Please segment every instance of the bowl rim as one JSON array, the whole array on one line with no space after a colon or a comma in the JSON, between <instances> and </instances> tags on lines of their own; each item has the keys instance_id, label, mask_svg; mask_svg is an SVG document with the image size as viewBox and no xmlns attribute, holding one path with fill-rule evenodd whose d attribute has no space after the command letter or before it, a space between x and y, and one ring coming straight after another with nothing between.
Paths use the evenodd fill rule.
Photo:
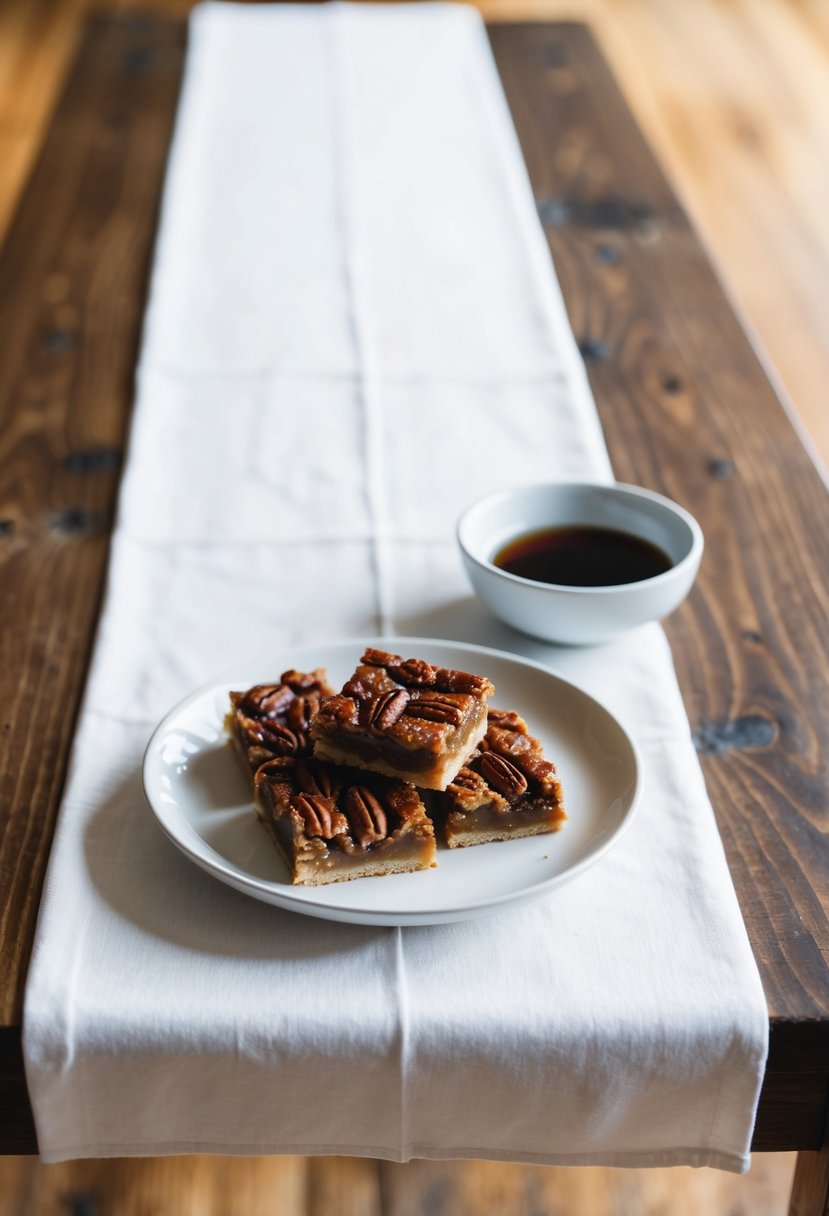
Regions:
<instances>
[{"instance_id":1,"label":"bowl rim","mask_svg":"<svg viewBox=\"0 0 829 1216\"><path fill-rule=\"evenodd\" d=\"M461 514L456 524L456 540L465 558L485 572L496 576L519 587L530 588L542 592L564 593L583 597L632 594L646 588L658 589L692 567L699 566L704 548L704 537L701 526L689 511L668 497L650 489L630 483L597 481L574 481L560 482L550 481L510 487L490 492L469 505ZM505 499L543 489L584 490L597 489L620 493L624 496L648 500L685 523L691 533L691 545L686 555L667 570L657 575L627 583L583 586L542 582L513 574L478 556L467 543L463 534L471 516L499 498Z\"/></svg>"}]
</instances>

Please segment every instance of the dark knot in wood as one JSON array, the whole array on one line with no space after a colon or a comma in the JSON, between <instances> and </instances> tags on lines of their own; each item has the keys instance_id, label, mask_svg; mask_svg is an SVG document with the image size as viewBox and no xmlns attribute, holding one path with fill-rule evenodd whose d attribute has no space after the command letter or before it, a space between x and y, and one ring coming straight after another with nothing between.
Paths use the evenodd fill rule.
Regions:
<instances>
[{"instance_id":1,"label":"dark knot in wood","mask_svg":"<svg viewBox=\"0 0 829 1216\"><path fill-rule=\"evenodd\" d=\"M106 529L108 525L108 518L104 513L92 511L80 506L75 506L53 514L51 522L54 529L67 535L94 535Z\"/></svg>"},{"instance_id":2,"label":"dark knot in wood","mask_svg":"<svg viewBox=\"0 0 829 1216\"><path fill-rule=\"evenodd\" d=\"M618 250L611 245L604 243L599 243L594 250L594 261L600 265L613 266L619 263L621 256Z\"/></svg>"},{"instance_id":3,"label":"dark knot in wood","mask_svg":"<svg viewBox=\"0 0 829 1216\"><path fill-rule=\"evenodd\" d=\"M3 537L13 535L15 530L15 523L13 519L3 518L5 519L0 519L0 537Z\"/></svg>"},{"instance_id":4,"label":"dark knot in wood","mask_svg":"<svg viewBox=\"0 0 829 1216\"><path fill-rule=\"evenodd\" d=\"M76 345L76 340L73 334L63 329L55 329L50 331L45 335L44 342L49 352L57 354L66 352L72 349Z\"/></svg>"},{"instance_id":5,"label":"dark knot in wood","mask_svg":"<svg viewBox=\"0 0 829 1216\"><path fill-rule=\"evenodd\" d=\"M610 346L601 339L586 338L579 341L578 348L585 362L602 362L608 358L610 354Z\"/></svg>"},{"instance_id":6,"label":"dark knot in wood","mask_svg":"<svg viewBox=\"0 0 829 1216\"><path fill-rule=\"evenodd\" d=\"M734 471L734 464L730 459L722 458L717 458L710 461L708 468L710 475L715 479L719 481L726 481L730 479Z\"/></svg>"},{"instance_id":7,"label":"dark knot in wood","mask_svg":"<svg viewBox=\"0 0 829 1216\"><path fill-rule=\"evenodd\" d=\"M540 221L544 226L553 228L562 227L568 222L570 214L569 206L564 200L556 199L536 199L536 206Z\"/></svg>"},{"instance_id":8,"label":"dark knot in wood","mask_svg":"<svg viewBox=\"0 0 829 1216\"><path fill-rule=\"evenodd\" d=\"M755 714L749 714L732 721L702 725L693 735L693 741L697 752L701 755L719 756L732 749L745 749L766 747L774 741L776 734L776 728L774 722L765 717Z\"/></svg>"},{"instance_id":9,"label":"dark knot in wood","mask_svg":"<svg viewBox=\"0 0 829 1216\"><path fill-rule=\"evenodd\" d=\"M569 49L565 43L561 42L555 42L544 46L542 53L542 59L546 66L550 68L555 68L564 66L569 63L571 58Z\"/></svg>"},{"instance_id":10,"label":"dark knot in wood","mask_svg":"<svg viewBox=\"0 0 829 1216\"><path fill-rule=\"evenodd\" d=\"M122 456L121 452L116 448L102 447L93 449L79 451L70 453L64 460L64 467L69 471L75 473L104 473L112 471L119 467Z\"/></svg>"},{"instance_id":11,"label":"dark knot in wood","mask_svg":"<svg viewBox=\"0 0 829 1216\"><path fill-rule=\"evenodd\" d=\"M647 205L628 201L621 198L608 197L595 200L552 198L536 199L537 210L542 224L548 227L556 228L568 225L589 229L652 232L656 225L656 216L652 208Z\"/></svg>"},{"instance_id":12,"label":"dark knot in wood","mask_svg":"<svg viewBox=\"0 0 829 1216\"><path fill-rule=\"evenodd\" d=\"M125 75L132 76L145 76L151 74L156 68L158 61L158 54L152 46L143 45L132 48L125 52L122 59L122 68Z\"/></svg>"},{"instance_id":13,"label":"dark knot in wood","mask_svg":"<svg viewBox=\"0 0 829 1216\"><path fill-rule=\"evenodd\" d=\"M675 375L668 375L663 380L662 385L663 391L669 395L677 395L682 390L682 381Z\"/></svg>"},{"instance_id":14,"label":"dark knot in wood","mask_svg":"<svg viewBox=\"0 0 829 1216\"><path fill-rule=\"evenodd\" d=\"M63 1196L63 1205L72 1216L97 1216L99 1209L99 1201L97 1195L86 1193L70 1193Z\"/></svg>"}]
</instances>

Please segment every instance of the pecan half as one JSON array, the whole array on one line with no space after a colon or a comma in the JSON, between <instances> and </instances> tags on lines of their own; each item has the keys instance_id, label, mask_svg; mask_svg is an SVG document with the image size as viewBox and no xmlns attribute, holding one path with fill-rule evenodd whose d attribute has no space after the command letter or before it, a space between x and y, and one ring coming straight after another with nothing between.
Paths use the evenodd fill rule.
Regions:
<instances>
[{"instance_id":1,"label":"pecan half","mask_svg":"<svg viewBox=\"0 0 829 1216\"><path fill-rule=\"evenodd\" d=\"M289 804L300 813L303 819L306 834L330 839L333 834L333 814L334 808L331 801L321 796L303 793L292 796Z\"/></svg>"},{"instance_id":2,"label":"pecan half","mask_svg":"<svg viewBox=\"0 0 829 1216\"><path fill-rule=\"evenodd\" d=\"M481 778L472 770L466 767L462 767L455 776L451 782L451 786L455 786L461 789L471 791L476 791L481 788L482 783Z\"/></svg>"},{"instance_id":3,"label":"pecan half","mask_svg":"<svg viewBox=\"0 0 829 1216\"><path fill-rule=\"evenodd\" d=\"M349 695L337 695L327 696L319 702L318 713L314 723L319 722L329 727L345 722L352 723L356 715L357 707L356 699Z\"/></svg>"},{"instance_id":4,"label":"pecan half","mask_svg":"<svg viewBox=\"0 0 829 1216\"><path fill-rule=\"evenodd\" d=\"M494 752L490 751L484 753L480 759L479 766L480 773L491 787L506 797L516 797L524 793L528 788L528 783L523 773L513 764L508 760Z\"/></svg>"},{"instance_id":5,"label":"pecan half","mask_svg":"<svg viewBox=\"0 0 829 1216\"><path fill-rule=\"evenodd\" d=\"M393 663L388 666L389 675L402 684L419 687L427 686L434 683L436 674L434 668L424 660L416 659L409 659L404 662Z\"/></svg>"},{"instance_id":6,"label":"pecan half","mask_svg":"<svg viewBox=\"0 0 829 1216\"><path fill-rule=\"evenodd\" d=\"M437 723L459 726L463 719L463 712L460 706L448 696L437 694L425 694L411 700L406 707L405 712L409 716Z\"/></svg>"},{"instance_id":7,"label":"pecan half","mask_svg":"<svg viewBox=\"0 0 829 1216\"><path fill-rule=\"evenodd\" d=\"M373 726L382 731L387 729L394 725L403 714L410 700L409 693L403 688L395 688L380 694L371 706L369 722Z\"/></svg>"},{"instance_id":8,"label":"pecan half","mask_svg":"<svg viewBox=\"0 0 829 1216\"><path fill-rule=\"evenodd\" d=\"M367 648L362 656L361 661L364 664L377 667L386 667L390 665L401 663L401 656L372 648Z\"/></svg>"},{"instance_id":9,"label":"pecan half","mask_svg":"<svg viewBox=\"0 0 829 1216\"><path fill-rule=\"evenodd\" d=\"M488 724L504 730L515 731L524 733L526 729L525 725L519 715L514 710L508 710L488 709Z\"/></svg>"},{"instance_id":10,"label":"pecan half","mask_svg":"<svg viewBox=\"0 0 829 1216\"><path fill-rule=\"evenodd\" d=\"M317 673L306 673L300 672L294 669L290 669L282 673L281 680L283 685L287 685L293 692L298 693L307 691L315 687L318 684Z\"/></svg>"},{"instance_id":11,"label":"pecan half","mask_svg":"<svg viewBox=\"0 0 829 1216\"><path fill-rule=\"evenodd\" d=\"M373 690L358 682L349 686L347 694L356 710L356 716L358 724L363 727L369 727L372 723L375 700Z\"/></svg>"},{"instance_id":12,"label":"pecan half","mask_svg":"<svg viewBox=\"0 0 829 1216\"><path fill-rule=\"evenodd\" d=\"M560 785L555 764L544 757L540 749L522 756L522 763L527 774L532 780L539 783L542 793L548 794L553 793L560 797Z\"/></svg>"},{"instance_id":13,"label":"pecan half","mask_svg":"<svg viewBox=\"0 0 829 1216\"><path fill-rule=\"evenodd\" d=\"M442 689L455 693L467 693L480 698L492 695L495 690L488 678L452 669L446 669L440 668L435 675Z\"/></svg>"},{"instance_id":14,"label":"pecan half","mask_svg":"<svg viewBox=\"0 0 829 1216\"><path fill-rule=\"evenodd\" d=\"M261 769L267 767L267 762L275 759L272 749L260 745L255 745L247 748L247 755L248 763L256 778ZM283 756L276 759L283 760L287 757Z\"/></svg>"},{"instance_id":15,"label":"pecan half","mask_svg":"<svg viewBox=\"0 0 829 1216\"><path fill-rule=\"evenodd\" d=\"M353 832L362 847L385 838L388 832L387 820L385 812L379 800L373 793L363 786L354 786L347 791L346 802L349 822Z\"/></svg>"},{"instance_id":16,"label":"pecan half","mask_svg":"<svg viewBox=\"0 0 829 1216\"><path fill-rule=\"evenodd\" d=\"M248 749L258 747L269 748L272 754L275 748L281 754L285 754L285 747L280 748L277 739L285 728L277 722L271 719L250 717L240 713L238 723L245 745ZM293 738L291 731L286 732Z\"/></svg>"},{"instance_id":17,"label":"pecan half","mask_svg":"<svg viewBox=\"0 0 829 1216\"><path fill-rule=\"evenodd\" d=\"M287 722L294 731L302 733L307 731L319 711L319 698L301 695L297 695L288 708L286 715Z\"/></svg>"},{"instance_id":18,"label":"pecan half","mask_svg":"<svg viewBox=\"0 0 829 1216\"><path fill-rule=\"evenodd\" d=\"M254 778L257 787L261 783L271 781L289 781L294 767L294 760L290 757L274 757L271 753L267 753L261 764L257 768Z\"/></svg>"},{"instance_id":19,"label":"pecan half","mask_svg":"<svg viewBox=\"0 0 829 1216\"><path fill-rule=\"evenodd\" d=\"M259 740L266 746L280 755L285 755L295 753L301 744L297 735L287 726L271 720L267 719L259 722Z\"/></svg>"},{"instance_id":20,"label":"pecan half","mask_svg":"<svg viewBox=\"0 0 829 1216\"><path fill-rule=\"evenodd\" d=\"M293 699L291 689L284 684L254 686L246 692L237 705L244 713L254 717L275 717L286 708Z\"/></svg>"},{"instance_id":21,"label":"pecan half","mask_svg":"<svg viewBox=\"0 0 829 1216\"><path fill-rule=\"evenodd\" d=\"M329 770L319 761L311 759L297 761L294 770L294 782L301 792L312 795L316 795L328 799L332 798L334 787Z\"/></svg>"}]
</instances>

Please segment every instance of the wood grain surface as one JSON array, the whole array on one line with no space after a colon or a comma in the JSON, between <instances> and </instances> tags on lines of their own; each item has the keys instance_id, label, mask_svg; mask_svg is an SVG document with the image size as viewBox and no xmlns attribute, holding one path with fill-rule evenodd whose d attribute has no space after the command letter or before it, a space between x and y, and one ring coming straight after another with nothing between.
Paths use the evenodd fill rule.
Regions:
<instances>
[{"instance_id":1,"label":"wood grain surface","mask_svg":"<svg viewBox=\"0 0 829 1216\"><path fill-rule=\"evenodd\" d=\"M829 4L824 0L567 0L472 0L489 22L574 19L588 21L635 116L692 216L739 304L761 340L824 459L829 463L829 418L824 387L829 381L829 228L824 219L829 192ZM2 0L0 14L0 235L4 234L42 140L86 14L147 12L184 17L194 0Z\"/></svg>"},{"instance_id":2,"label":"wood grain surface","mask_svg":"<svg viewBox=\"0 0 829 1216\"><path fill-rule=\"evenodd\" d=\"M184 35L181 24L96 23L84 43L0 258L0 331L4 336L0 375L0 583L3 589L0 652L3 709L0 758L0 1026L20 1025L24 982L46 860L96 624L132 392L132 380L157 203L181 71Z\"/></svg>"},{"instance_id":3,"label":"wood grain surface","mask_svg":"<svg viewBox=\"0 0 829 1216\"><path fill-rule=\"evenodd\" d=\"M680 207L627 110L617 87L584 26L493 26L491 37L577 339L585 356L616 476L666 493L689 508L703 525L707 548L697 585L686 603L667 623L680 682L750 938L766 991L773 1027L782 1026L774 1063L784 1068L786 1045L795 1041L785 1024L811 1021L826 1064L829 1059L829 840L829 500L824 483L800 443Z\"/></svg>"},{"instance_id":4,"label":"wood grain surface","mask_svg":"<svg viewBox=\"0 0 829 1216\"><path fill-rule=\"evenodd\" d=\"M440 1216L634 1216L783 1216L793 1165L792 1159L772 1155L757 1159L749 1176L742 1178L712 1170L672 1169L636 1170L549 1168L481 1162L416 1162L400 1165L346 1158L275 1158L181 1157L141 1160L88 1161L46 1166L25 1157L0 1161L0 1216L229 1216Z\"/></svg>"},{"instance_id":5,"label":"wood grain surface","mask_svg":"<svg viewBox=\"0 0 829 1216\"><path fill-rule=\"evenodd\" d=\"M798 1154L793 1182L789 1216L829 1216L829 1144L824 1144L821 1150L813 1152L802 1152Z\"/></svg>"},{"instance_id":6,"label":"wood grain surface","mask_svg":"<svg viewBox=\"0 0 829 1216\"><path fill-rule=\"evenodd\" d=\"M670 625L678 670L770 1006L773 1030L771 1069L758 1128L764 1147L818 1147L826 1101L826 729L826 503L825 489L798 441L682 213L583 28L495 28L492 38L574 325L589 367L618 476L666 491L693 509L706 529L708 552L697 590ZM183 29L174 23L131 21L93 25L0 261L0 315L12 340L0 376L0 434L6 447L0 483L0 576L13 593L4 600L3 675L9 692L3 734L0 859L0 971L5 977L1 1023L10 1033L0 1073L0 1106L14 1099L14 1045L38 893L91 641L105 566L107 534L131 397L131 379L155 209L180 70Z\"/></svg>"}]
</instances>

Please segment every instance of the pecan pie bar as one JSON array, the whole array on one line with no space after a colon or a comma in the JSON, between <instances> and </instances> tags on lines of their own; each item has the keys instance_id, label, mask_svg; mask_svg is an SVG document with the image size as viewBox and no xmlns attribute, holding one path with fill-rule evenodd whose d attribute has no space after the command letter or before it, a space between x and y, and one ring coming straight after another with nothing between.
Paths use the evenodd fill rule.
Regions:
<instances>
[{"instance_id":1,"label":"pecan pie bar","mask_svg":"<svg viewBox=\"0 0 829 1216\"><path fill-rule=\"evenodd\" d=\"M231 708L225 719L225 727L245 768L253 772L263 763L275 756L308 754L311 750L309 728L317 713L321 699L334 693L322 668L308 673L290 670L283 673L278 684L258 684L244 692L230 692Z\"/></svg>"},{"instance_id":2,"label":"pecan pie bar","mask_svg":"<svg viewBox=\"0 0 829 1216\"><path fill-rule=\"evenodd\" d=\"M561 786L553 763L545 759L540 743L528 733L527 725L516 712L491 709L488 716L488 728L480 748L455 777L445 792L435 797L435 810L442 820L444 838L449 849L558 831L566 818L562 803Z\"/></svg>"},{"instance_id":3,"label":"pecan pie bar","mask_svg":"<svg viewBox=\"0 0 829 1216\"><path fill-rule=\"evenodd\" d=\"M316 756L334 762L374 771L429 789L444 790L484 736L487 726L487 697L495 690L487 678L434 666L418 658L403 660L401 656L368 648L359 665L340 693L324 701L310 728Z\"/></svg>"},{"instance_id":4,"label":"pecan pie bar","mask_svg":"<svg viewBox=\"0 0 829 1216\"><path fill-rule=\"evenodd\" d=\"M254 777L256 814L269 831L290 872L292 883L314 886L358 878L408 872L430 868L436 864L434 828L413 785L329 764L312 757L279 757L260 765Z\"/></svg>"}]
</instances>

